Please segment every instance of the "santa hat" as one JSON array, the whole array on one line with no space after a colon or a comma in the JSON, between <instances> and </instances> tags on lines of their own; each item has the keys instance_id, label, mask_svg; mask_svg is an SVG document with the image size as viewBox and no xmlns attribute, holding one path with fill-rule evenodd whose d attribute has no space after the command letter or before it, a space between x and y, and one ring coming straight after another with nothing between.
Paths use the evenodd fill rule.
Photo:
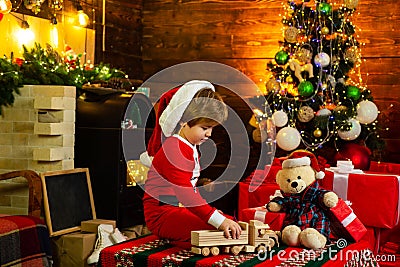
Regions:
<instances>
[{"instance_id":1,"label":"santa hat","mask_svg":"<svg viewBox=\"0 0 400 267\"><path fill-rule=\"evenodd\" d=\"M179 87L174 88L164 93L160 98L158 110L156 116L156 121L154 130L149 140L147 147L147 151L140 155L140 160L142 164L149 167L154 156L161 147L163 138L171 136L181 119L184 112L197 92L204 88L208 88L215 91L214 87L210 82L201 80L192 80Z\"/></svg>"},{"instance_id":2,"label":"santa hat","mask_svg":"<svg viewBox=\"0 0 400 267\"><path fill-rule=\"evenodd\" d=\"M283 161L282 166L282 168L290 168L302 166L311 166L316 172L316 179L320 179L324 178L325 174L323 170L321 169L317 159L314 154L308 151L302 150L297 150L299 151L295 151L289 155L287 159Z\"/></svg>"}]
</instances>

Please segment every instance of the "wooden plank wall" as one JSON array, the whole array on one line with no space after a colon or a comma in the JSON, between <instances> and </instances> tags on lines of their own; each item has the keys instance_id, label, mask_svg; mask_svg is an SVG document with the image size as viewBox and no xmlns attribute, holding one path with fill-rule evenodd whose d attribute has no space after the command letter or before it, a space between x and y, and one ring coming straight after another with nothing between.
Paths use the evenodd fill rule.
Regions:
<instances>
[{"instance_id":1,"label":"wooden plank wall","mask_svg":"<svg viewBox=\"0 0 400 267\"><path fill-rule=\"evenodd\" d=\"M262 88L269 74L265 71L266 63L273 58L279 47L278 41L282 40L281 23L282 2L274 0L152 0L143 0L143 31L142 40L143 80L165 68L180 63L199 60L213 61L225 64L235 68L244 73ZM393 162L400 162L400 105L399 101L400 93L399 75L400 69L400 33L399 29L400 21L400 6L397 2L389 0L360 0L357 9L359 13L354 18L353 22L359 29L359 41L366 43L362 51L363 58L366 60L361 69L363 80L371 91L381 112L379 119L388 130L382 134L388 144L383 160ZM109 46L108 56L123 56L122 49L118 48L119 55ZM107 1L107 5L126 5L125 1ZM115 31L114 39L120 38ZM139 4L131 4L139 9ZM127 47L121 42L117 42L123 47ZM118 34L128 33L124 30ZM108 37L111 45L113 40Z\"/></svg>"},{"instance_id":2,"label":"wooden plank wall","mask_svg":"<svg viewBox=\"0 0 400 267\"><path fill-rule=\"evenodd\" d=\"M112 67L118 68L127 73L130 79L139 80L143 79L142 62L142 16L143 0L127 1L129 0L109 0L105 1L105 19L103 22L103 1L97 0L95 9L96 27L95 57L96 63L103 62L108 63Z\"/></svg>"}]
</instances>

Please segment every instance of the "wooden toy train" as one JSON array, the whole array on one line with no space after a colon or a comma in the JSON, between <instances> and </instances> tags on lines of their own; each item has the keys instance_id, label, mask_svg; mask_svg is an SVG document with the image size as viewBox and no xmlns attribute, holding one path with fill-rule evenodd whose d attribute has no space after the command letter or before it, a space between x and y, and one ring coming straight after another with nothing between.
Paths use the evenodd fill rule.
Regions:
<instances>
[{"instance_id":1,"label":"wooden toy train","mask_svg":"<svg viewBox=\"0 0 400 267\"><path fill-rule=\"evenodd\" d=\"M279 247L279 244L277 232L270 230L268 225L256 220L250 220L250 223L243 222L239 222L239 224L242 228L242 232L239 239L225 238L223 231L215 230L209 230L191 231L191 242L192 246L191 251L196 254L201 254L205 256L212 255L219 255L222 248L223 253L230 253L236 255L242 251L247 252L253 252L270 251L272 247L276 245Z\"/></svg>"}]
</instances>

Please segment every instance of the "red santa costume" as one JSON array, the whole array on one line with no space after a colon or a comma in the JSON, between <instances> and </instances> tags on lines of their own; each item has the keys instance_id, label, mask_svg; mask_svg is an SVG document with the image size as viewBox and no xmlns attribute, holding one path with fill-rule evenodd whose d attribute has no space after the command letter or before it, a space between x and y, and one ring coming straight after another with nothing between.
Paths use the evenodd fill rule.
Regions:
<instances>
[{"instance_id":1,"label":"red santa costume","mask_svg":"<svg viewBox=\"0 0 400 267\"><path fill-rule=\"evenodd\" d=\"M165 103L165 99L171 99L164 111L160 108L157 114L157 121L160 125L156 127L147 149L148 155L141 155L141 161L145 158L152 163L148 173L143 200L146 225L152 233L162 238L166 238L178 245L185 247L190 247L191 230L217 229L228 216L220 213L217 209L212 207L205 201L196 188L196 183L200 173L199 155L196 147L182 137L173 133L190 101L200 89L209 88L215 91L213 85L206 81L190 81L178 89L174 89L164 94L160 99L160 104ZM153 146L161 146L161 134L167 137L158 151ZM153 155L149 151L157 152ZM160 127L162 131L156 130Z\"/></svg>"}]
</instances>

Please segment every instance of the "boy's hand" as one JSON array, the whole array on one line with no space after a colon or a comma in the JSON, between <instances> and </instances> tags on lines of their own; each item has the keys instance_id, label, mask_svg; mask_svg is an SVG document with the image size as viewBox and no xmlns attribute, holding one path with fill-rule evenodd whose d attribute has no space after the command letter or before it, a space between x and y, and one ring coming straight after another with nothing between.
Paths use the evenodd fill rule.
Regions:
<instances>
[{"instance_id":1,"label":"boy's hand","mask_svg":"<svg viewBox=\"0 0 400 267\"><path fill-rule=\"evenodd\" d=\"M226 218L220 226L219 229L224 231L224 235L226 238L230 238L237 239L239 238L242 230L239 224L234 221L230 219Z\"/></svg>"}]
</instances>

